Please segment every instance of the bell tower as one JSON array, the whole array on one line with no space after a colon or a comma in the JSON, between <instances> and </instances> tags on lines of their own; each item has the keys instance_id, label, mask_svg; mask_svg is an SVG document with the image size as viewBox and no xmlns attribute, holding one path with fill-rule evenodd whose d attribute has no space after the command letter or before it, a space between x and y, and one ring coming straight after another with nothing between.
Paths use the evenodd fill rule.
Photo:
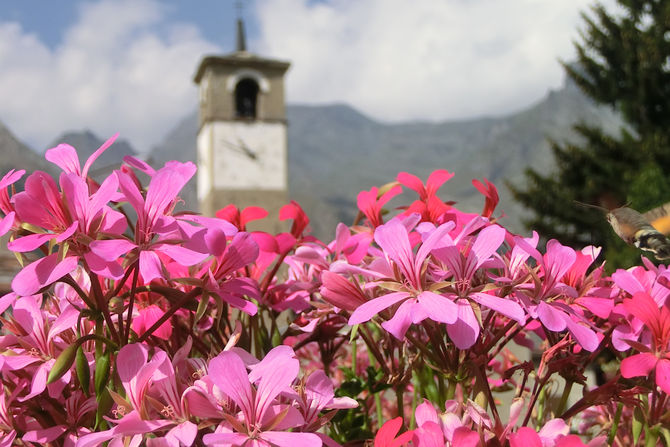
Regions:
<instances>
[{"instance_id":1,"label":"bell tower","mask_svg":"<svg viewBox=\"0 0 670 447\"><path fill-rule=\"evenodd\" d=\"M243 21L238 17L236 51L225 55L212 55L204 57L198 66L194 79L199 88L199 129L197 138L198 168L197 190L200 209L204 215L213 216L216 211L231 203L241 208L249 206L260 206L269 211L269 217L265 226L261 223L256 229L279 232L282 227L278 220L278 210L288 202L287 143L287 125L284 92L284 76L290 66L289 62L260 57L247 51Z\"/></svg>"}]
</instances>

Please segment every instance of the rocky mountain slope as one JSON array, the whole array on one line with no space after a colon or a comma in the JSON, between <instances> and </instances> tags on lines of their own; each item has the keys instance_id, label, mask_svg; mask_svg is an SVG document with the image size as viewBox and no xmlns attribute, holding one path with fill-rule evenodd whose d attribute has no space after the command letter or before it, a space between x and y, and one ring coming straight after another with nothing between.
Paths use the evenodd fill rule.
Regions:
<instances>
[{"instance_id":1,"label":"rocky mountain slope","mask_svg":"<svg viewBox=\"0 0 670 447\"><path fill-rule=\"evenodd\" d=\"M424 179L435 169L442 168L457 173L440 191L442 199L458 201L460 209L477 212L483 206L483 197L470 185L473 178L487 178L497 185L501 198L499 209L507 215L505 224L512 229L523 232L519 222L524 210L512 200L504 181L523 183L523 170L529 166L549 173L554 161L546 138L562 141L576 138L572 129L574 123L582 121L601 126L611 133L617 133L622 121L609 109L596 106L569 82L564 88L551 92L539 102L524 110L506 116L443 122L414 122L395 124L378 122L343 104L311 106L290 104L287 108L288 123L290 196L303 206L312 220L312 226L317 236L330 240L337 221L351 222L356 213L356 193L392 181L400 171L410 172ZM167 160L196 161L197 115L195 111L183 118L148 155L153 165L160 165ZM0 126L0 151L7 155L0 165L9 167L24 166L29 170L44 169L41 157L26 149ZM82 162L103 142L89 131L65 133L53 143L67 142L78 149ZM99 170L120 162L123 156L136 153L126 141L117 141L95 165ZM196 204L194 178L184 191L183 198L192 210Z\"/></svg>"}]
</instances>

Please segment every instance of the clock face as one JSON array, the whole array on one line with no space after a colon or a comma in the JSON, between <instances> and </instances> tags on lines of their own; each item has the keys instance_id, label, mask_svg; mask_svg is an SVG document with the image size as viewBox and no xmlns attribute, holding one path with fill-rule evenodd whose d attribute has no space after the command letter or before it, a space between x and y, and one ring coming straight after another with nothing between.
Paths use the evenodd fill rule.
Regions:
<instances>
[{"instance_id":1,"label":"clock face","mask_svg":"<svg viewBox=\"0 0 670 447\"><path fill-rule=\"evenodd\" d=\"M286 128L284 124L278 123L259 123L215 122L203 127L202 132L207 131L205 127L212 126L210 138L201 139L212 145L211 151L212 159L211 180L215 189L249 189L272 190L285 190L287 186L286 159Z\"/></svg>"}]
</instances>

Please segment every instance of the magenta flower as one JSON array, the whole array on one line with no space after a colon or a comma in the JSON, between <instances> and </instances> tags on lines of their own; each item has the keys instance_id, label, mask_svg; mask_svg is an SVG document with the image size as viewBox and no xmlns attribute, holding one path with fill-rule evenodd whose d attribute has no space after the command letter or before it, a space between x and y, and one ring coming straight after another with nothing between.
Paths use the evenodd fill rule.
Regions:
<instances>
[{"instance_id":1,"label":"magenta flower","mask_svg":"<svg viewBox=\"0 0 670 447\"><path fill-rule=\"evenodd\" d=\"M291 391L291 386L298 374L299 363L292 350L285 346L279 346L268 353L264 359L255 366L249 374L241 357L235 351L224 351L211 361L209 367L209 377L215 385L235 403L241 412L240 419L228 419L228 424L220 425L216 432L204 436L203 441L208 445L234 445L242 447L293 447L297 446L312 447L319 447L323 444L320 437L313 433L290 432L282 430L301 425L304 421L297 412L290 412L291 408L279 403L276 398L284 391Z\"/></svg>"},{"instance_id":2,"label":"magenta flower","mask_svg":"<svg viewBox=\"0 0 670 447\"><path fill-rule=\"evenodd\" d=\"M410 325L419 323L427 318L439 322L451 324L456 321L458 309L452 300L430 290L424 267L430 253L442 240L453 227L453 223L446 223L434 230L425 240L415 255L412 249L408 230L398 219L394 219L378 227L375 232L375 239L384 252L385 258L380 258L376 264L369 269L379 278L397 284L390 290L395 290L360 305L349 317L349 325L360 324L370 320L376 314L400 302L391 319L382 323L383 327L398 339L402 339Z\"/></svg>"},{"instance_id":3,"label":"magenta flower","mask_svg":"<svg viewBox=\"0 0 670 447\"><path fill-rule=\"evenodd\" d=\"M419 446L475 447L479 445L480 437L478 433L470 428L472 421L469 416L465 416L463 419L453 412L449 411L439 415L433 406L426 400L422 404L418 405L415 411L415 415L417 427L414 431L414 439ZM457 410L458 406L452 405L448 400L447 405L453 410ZM483 422L482 429L487 421L477 419ZM473 410L469 409L469 413L473 413Z\"/></svg>"},{"instance_id":4,"label":"magenta flower","mask_svg":"<svg viewBox=\"0 0 670 447\"><path fill-rule=\"evenodd\" d=\"M323 370L316 370L306 379L304 387L300 387L298 403L300 411L304 419L304 431L317 431L331 418L327 417L320 418L319 413L325 409L336 409L355 408L359 405L355 400L347 397L342 397L336 398L334 392L333 383Z\"/></svg>"},{"instance_id":5,"label":"magenta flower","mask_svg":"<svg viewBox=\"0 0 670 447\"><path fill-rule=\"evenodd\" d=\"M398 417L384 423L377 433L374 439L374 447L401 447L407 445L412 439L414 432L411 430L398 435L399 430L402 426L402 417Z\"/></svg>"},{"instance_id":6,"label":"magenta flower","mask_svg":"<svg viewBox=\"0 0 670 447\"><path fill-rule=\"evenodd\" d=\"M20 179L25 174L25 170L16 171L12 169L0 179L0 210L4 214L4 218L0 218L0 236L6 234L15 224L15 214L14 207L10 200L9 194L7 188Z\"/></svg>"},{"instance_id":7,"label":"magenta flower","mask_svg":"<svg viewBox=\"0 0 670 447\"><path fill-rule=\"evenodd\" d=\"M558 438L569 434L569 428L565 421L557 418L549 421L540 429L539 433L529 427L520 427L517 432L509 435L509 439L511 447L525 447L536 446L545 447L554 447Z\"/></svg>"},{"instance_id":8,"label":"magenta flower","mask_svg":"<svg viewBox=\"0 0 670 447\"><path fill-rule=\"evenodd\" d=\"M555 240L550 240L547 244L545 255L541 255L537 250L525 243L524 248L537 260L541 267L542 278L535 281L533 288L518 288L516 295L525 307L531 317L539 319L548 330L555 332L561 332L567 329L582 348L592 352L598 347L600 340L586 318L569 304L578 297L577 291L561 281L570 270L577 259L577 255L573 248L564 246ZM516 241L521 245L523 241Z\"/></svg>"},{"instance_id":9,"label":"magenta flower","mask_svg":"<svg viewBox=\"0 0 670 447\"><path fill-rule=\"evenodd\" d=\"M148 284L153 279L166 277L160 255L164 255L184 266L194 265L205 259L208 255L204 242L204 235L207 230L203 227L196 227L190 223L181 222L171 215L178 193L194 174L196 169L193 163L168 162L164 167L154 173L148 186L145 199L131 175L117 170L120 190L137 213L137 218L134 241L119 239L96 240L90 244L91 250L102 259L108 262L115 262L121 256L133 250L139 259L139 268L143 281ZM234 233L233 226L228 223Z\"/></svg>"},{"instance_id":10,"label":"magenta flower","mask_svg":"<svg viewBox=\"0 0 670 447\"><path fill-rule=\"evenodd\" d=\"M99 147L87 160L82 169L76 150L71 145L65 144L60 144L54 148L48 149L45 153L45 158L58 166L62 169L64 173L69 173L74 174L84 179L87 178L89 169L95 160L107 149L112 145L120 134L116 133Z\"/></svg>"},{"instance_id":11,"label":"magenta flower","mask_svg":"<svg viewBox=\"0 0 670 447\"><path fill-rule=\"evenodd\" d=\"M623 377L627 378L641 376L647 377L653 369L656 383L665 393L670 394L670 309L666 306L659 307L655 301L646 292L638 292L630 299L625 301L624 305L627 311L637 318L642 321L651 335L651 347L630 340L629 343L641 352L624 359L621 364L621 372Z\"/></svg>"},{"instance_id":12,"label":"magenta flower","mask_svg":"<svg viewBox=\"0 0 670 447\"><path fill-rule=\"evenodd\" d=\"M258 306L244 297L261 298L257 283L249 278L234 278L235 273L254 262L259 257L259 248L251 233L241 232L235 234L229 242L228 235L225 230L212 228L205 235L205 242L209 252L214 256L213 261L206 266L205 279L205 289L213 293L224 301L250 315L255 315Z\"/></svg>"},{"instance_id":13,"label":"magenta flower","mask_svg":"<svg viewBox=\"0 0 670 447\"><path fill-rule=\"evenodd\" d=\"M3 355L4 362L3 371L23 370L30 371L31 381L30 393L17 400L25 401L41 393L48 388L49 396L58 397L69 381L71 373L67 372L62 379L47 386L47 380L48 374L60 353L67 345L61 337L62 333L75 327L79 313L77 309L70 306L64 307L58 316L54 317L41 310L42 299L38 296L25 296L15 301L9 328L13 328L14 335L6 337L3 341L3 348L10 349L11 355ZM11 341L15 341L10 345L6 344Z\"/></svg>"},{"instance_id":14,"label":"magenta flower","mask_svg":"<svg viewBox=\"0 0 670 447\"><path fill-rule=\"evenodd\" d=\"M16 213L20 221L29 224L38 229L35 233L21 237L9 243L8 246L12 251L23 252L33 251L48 242L67 244L68 250L61 249L59 253L53 253L26 266L13 283L14 290L21 295L31 294L72 271L78 263L77 257L82 256L92 271L107 277L116 278L122 276L123 270L115 259L111 262L105 262L89 250L88 242L94 240L102 234L118 235L124 231L126 225L124 216L107 205L108 201L117 194L118 182L115 173L108 177L93 194L89 194L89 187L85 179L75 173L62 173L60 177L60 191L54 180L45 173L37 171L26 179L25 190L13 196ZM62 257L66 251L75 256Z\"/></svg>"},{"instance_id":15,"label":"magenta flower","mask_svg":"<svg viewBox=\"0 0 670 447\"><path fill-rule=\"evenodd\" d=\"M134 332L140 336L162 317L165 312L156 305L153 304L139 310L137 315L132 319L132 328ZM152 335L164 340L168 340L172 333L172 326L169 320L159 326L152 334Z\"/></svg>"},{"instance_id":16,"label":"magenta flower","mask_svg":"<svg viewBox=\"0 0 670 447\"><path fill-rule=\"evenodd\" d=\"M370 191L362 191L358 194L357 199L358 208L368 220L371 226L375 228L383 224L383 220L381 213L384 205L394 197L402 192L402 188L398 185L396 185L382 193L377 187L373 187Z\"/></svg>"},{"instance_id":17,"label":"magenta flower","mask_svg":"<svg viewBox=\"0 0 670 447\"><path fill-rule=\"evenodd\" d=\"M448 299L455 301L457 308L457 316L455 321L447 324L447 333L458 349L466 349L475 344L480 332L479 322L475 315L470 300L483 307L491 309L521 324L525 323L525 314L519 304L508 298L502 298L483 291L481 285L477 285L474 280L477 273L480 269L493 261L493 257L505 238L505 230L497 225L491 225L481 230L473 241L470 249L465 254L461 252L462 248L458 244L465 240L464 236L470 231L477 220L472 220L473 224L466 227L461 233L461 237L447 245L433 249L434 256L446 266L445 279L451 277L452 287L443 293Z\"/></svg>"},{"instance_id":18,"label":"magenta flower","mask_svg":"<svg viewBox=\"0 0 670 447\"><path fill-rule=\"evenodd\" d=\"M415 201L406 209L405 214L409 215L413 213L417 213L421 215L423 220L428 222L443 223L442 217L450 208L450 204L443 202L437 195L437 191L444 183L452 178L455 175L445 170L435 170L429 176L425 184L417 177L406 172L399 173L396 180L401 184L413 190L419 195L419 199Z\"/></svg>"},{"instance_id":19,"label":"magenta flower","mask_svg":"<svg viewBox=\"0 0 670 447\"><path fill-rule=\"evenodd\" d=\"M496 207L499 202L499 198L498 194L497 189L488 179L484 178L485 186L479 180L475 179L471 180L474 187L481 193L485 196L485 204L483 209L481 215L487 218L491 217Z\"/></svg>"}]
</instances>

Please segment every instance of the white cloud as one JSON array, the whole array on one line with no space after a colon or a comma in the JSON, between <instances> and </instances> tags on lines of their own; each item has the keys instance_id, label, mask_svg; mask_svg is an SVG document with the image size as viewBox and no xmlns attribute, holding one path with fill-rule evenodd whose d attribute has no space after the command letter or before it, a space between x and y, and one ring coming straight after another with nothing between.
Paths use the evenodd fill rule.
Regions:
<instances>
[{"instance_id":1,"label":"white cloud","mask_svg":"<svg viewBox=\"0 0 670 447\"><path fill-rule=\"evenodd\" d=\"M259 0L256 5L261 34L256 44L264 53L292 61L287 83L288 101L312 103L346 102L375 117L385 120L428 119L450 119L506 113L526 106L545 95L548 89L560 87L565 76L557 59L569 60L574 57L572 41L578 37L577 29L581 26L580 11L587 11L593 0L441 0L332 0L325 2L306 0Z\"/></svg>"},{"instance_id":2,"label":"white cloud","mask_svg":"<svg viewBox=\"0 0 670 447\"><path fill-rule=\"evenodd\" d=\"M193 25L167 23L164 6L155 0L104 0L94 4L82 3L77 21L67 30L61 43L52 50L32 34L26 33L18 23L0 22L0 119L20 137L41 150L64 130L89 128L104 139L118 131L122 137L131 140L138 150L147 150L161 139L176 122L193 109L197 98L192 76L203 53L220 52L214 45L206 41Z\"/></svg>"}]
</instances>

